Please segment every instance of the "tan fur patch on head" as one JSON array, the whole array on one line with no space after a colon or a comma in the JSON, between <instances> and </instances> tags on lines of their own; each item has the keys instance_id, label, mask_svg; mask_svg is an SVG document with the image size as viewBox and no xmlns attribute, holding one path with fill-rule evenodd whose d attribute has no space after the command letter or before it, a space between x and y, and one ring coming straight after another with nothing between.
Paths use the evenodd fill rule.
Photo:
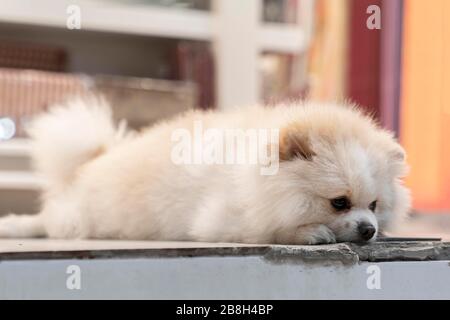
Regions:
<instances>
[{"instance_id":1,"label":"tan fur patch on head","mask_svg":"<svg viewBox=\"0 0 450 320\"><path fill-rule=\"evenodd\" d=\"M296 124L291 124L281 130L280 135L280 144L279 148L280 160L285 160L283 161L291 160L295 157L297 157L308 161L312 161L312 157L316 155L312 148L309 138L305 129Z\"/></svg>"}]
</instances>

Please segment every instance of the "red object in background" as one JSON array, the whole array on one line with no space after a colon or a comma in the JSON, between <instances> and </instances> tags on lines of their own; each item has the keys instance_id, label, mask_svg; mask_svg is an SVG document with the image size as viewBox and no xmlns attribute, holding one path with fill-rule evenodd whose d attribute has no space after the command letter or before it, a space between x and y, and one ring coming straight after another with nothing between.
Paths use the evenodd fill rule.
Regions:
<instances>
[{"instance_id":1,"label":"red object in background","mask_svg":"<svg viewBox=\"0 0 450 320\"><path fill-rule=\"evenodd\" d=\"M181 42L176 45L174 56L174 70L173 79L175 80L188 81L197 85L197 101L196 106L201 109L209 109L215 107L214 74L214 61L212 52L210 47L204 44L192 42Z\"/></svg>"},{"instance_id":2,"label":"red object in background","mask_svg":"<svg viewBox=\"0 0 450 320\"><path fill-rule=\"evenodd\" d=\"M28 70L0 68L0 117L6 116L14 120L17 127L16 136L21 137L25 136L24 125L27 120L36 114L46 110L48 106L64 101L67 97L86 94L87 90L84 82L84 78L77 75L72 74L32 70Z\"/></svg>"},{"instance_id":3,"label":"red object in background","mask_svg":"<svg viewBox=\"0 0 450 320\"><path fill-rule=\"evenodd\" d=\"M380 117L382 125L386 128L395 132L399 137L400 115L401 74L402 56L403 0L391 0L387 1L383 1L381 9L382 10L381 49L380 58L381 62L380 73Z\"/></svg>"},{"instance_id":4,"label":"red object in background","mask_svg":"<svg viewBox=\"0 0 450 320\"><path fill-rule=\"evenodd\" d=\"M40 45L10 41L0 40L0 68L7 68L30 69L49 71L64 71L67 63L67 52L62 48L45 45Z\"/></svg>"},{"instance_id":5,"label":"red object in background","mask_svg":"<svg viewBox=\"0 0 450 320\"><path fill-rule=\"evenodd\" d=\"M349 48L348 97L354 102L366 108L377 116L380 114L380 58L381 30L367 28L367 19L371 16L367 12L367 8L372 5L376 5L381 8L381 0L350 0L350 26L349 35L350 35Z\"/></svg>"}]
</instances>

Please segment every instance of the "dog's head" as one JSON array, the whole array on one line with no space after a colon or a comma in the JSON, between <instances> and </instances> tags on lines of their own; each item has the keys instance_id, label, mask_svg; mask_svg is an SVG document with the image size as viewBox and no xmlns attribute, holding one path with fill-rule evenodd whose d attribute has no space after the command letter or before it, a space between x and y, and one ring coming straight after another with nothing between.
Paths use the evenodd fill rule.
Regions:
<instances>
[{"instance_id":1,"label":"dog's head","mask_svg":"<svg viewBox=\"0 0 450 320\"><path fill-rule=\"evenodd\" d=\"M393 215L401 214L408 210L410 201L408 190L403 187L400 180L406 173L405 154L402 148L389 133L377 127L370 118L355 109L339 107L319 108L307 108L302 111L301 118L308 121L294 121L283 127L280 133L280 169L278 179L289 180L289 190L285 189L285 200L294 204L280 220L287 225L324 224L334 232L337 241L350 241L354 242L375 240Z\"/></svg>"}]
</instances>

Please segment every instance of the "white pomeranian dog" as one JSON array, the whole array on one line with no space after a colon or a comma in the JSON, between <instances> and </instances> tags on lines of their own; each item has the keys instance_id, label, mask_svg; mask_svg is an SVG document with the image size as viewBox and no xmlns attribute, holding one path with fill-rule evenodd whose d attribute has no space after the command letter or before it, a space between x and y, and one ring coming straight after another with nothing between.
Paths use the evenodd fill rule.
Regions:
<instances>
[{"instance_id":1,"label":"white pomeranian dog","mask_svg":"<svg viewBox=\"0 0 450 320\"><path fill-rule=\"evenodd\" d=\"M224 242L300 244L373 241L392 218L406 212L410 205L409 191L400 182L407 170L404 151L389 132L382 129L354 106L305 102L268 108L257 106L223 112L209 112L191 111L169 121L159 123L139 133L128 134L114 125L109 106L98 100L75 100L65 105L56 107L32 121L28 131L32 139L33 160L37 173L46 180L42 196L42 211L36 215L10 215L0 218L0 237L16 238L33 237L154 240L178 240ZM261 161L236 161L229 153L250 152L247 160L256 152L268 155ZM244 149L230 147L229 133L234 130L244 134ZM206 149L215 151L208 155Z\"/></svg>"}]
</instances>

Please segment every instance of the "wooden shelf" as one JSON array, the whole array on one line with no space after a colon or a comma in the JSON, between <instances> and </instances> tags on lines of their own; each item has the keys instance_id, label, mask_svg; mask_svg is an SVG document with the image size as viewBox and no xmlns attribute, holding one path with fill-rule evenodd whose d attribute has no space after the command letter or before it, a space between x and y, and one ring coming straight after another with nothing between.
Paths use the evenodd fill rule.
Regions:
<instances>
[{"instance_id":1,"label":"wooden shelf","mask_svg":"<svg viewBox=\"0 0 450 320\"><path fill-rule=\"evenodd\" d=\"M0 157L3 156L29 156L30 152L30 143L29 139L21 138L14 138L14 139L6 141L1 141L0 144Z\"/></svg>"},{"instance_id":2,"label":"wooden shelf","mask_svg":"<svg viewBox=\"0 0 450 320\"><path fill-rule=\"evenodd\" d=\"M0 190L4 189L11 190L39 190L42 186L42 181L36 177L33 173L29 172L21 171L0 171Z\"/></svg>"},{"instance_id":3,"label":"wooden shelf","mask_svg":"<svg viewBox=\"0 0 450 320\"><path fill-rule=\"evenodd\" d=\"M203 41L212 41L214 37L214 14L205 11L177 8L170 8L147 5L126 5L112 2L108 3L90 0L78 0L81 13L81 30L128 34ZM61 28L66 28L66 20L69 15L66 11L70 3L65 1L40 0L38 3L31 0L16 0L2 4L2 10L0 10L0 22ZM259 40L262 50L292 53L298 52L304 49L306 45L304 36L301 29L297 25L267 23L262 26ZM78 30L67 30L73 32Z\"/></svg>"}]
</instances>

